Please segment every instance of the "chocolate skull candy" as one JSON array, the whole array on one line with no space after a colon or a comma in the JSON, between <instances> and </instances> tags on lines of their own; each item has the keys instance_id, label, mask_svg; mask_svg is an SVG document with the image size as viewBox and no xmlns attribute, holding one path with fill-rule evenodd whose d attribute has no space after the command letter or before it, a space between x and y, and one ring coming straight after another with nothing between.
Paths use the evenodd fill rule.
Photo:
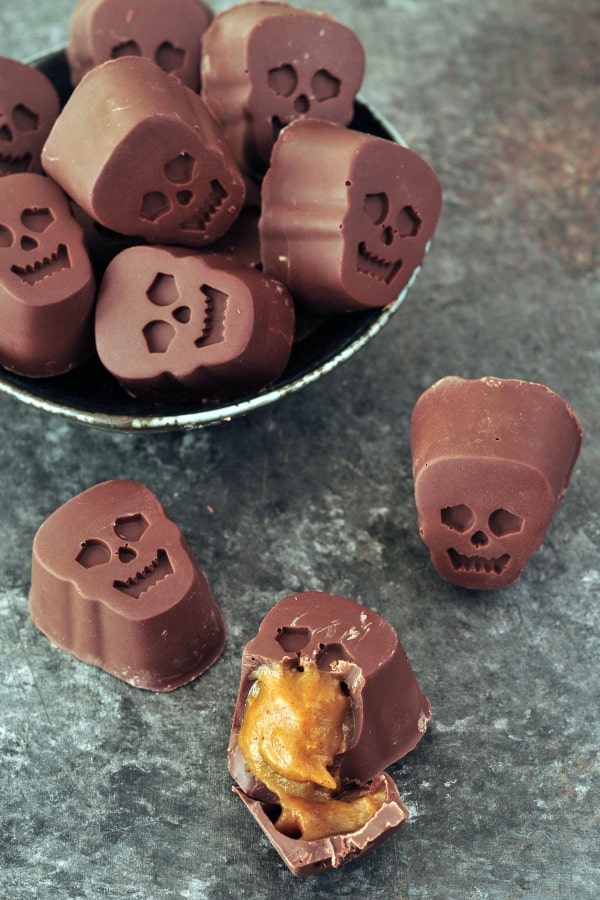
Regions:
<instances>
[{"instance_id":1,"label":"chocolate skull candy","mask_svg":"<svg viewBox=\"0 0 600 900\"><path fill-rule=\"evenodd\" d=\"M264 179L260 225L261 251L264 271L286 283L294 297L306 310L318 315L386 306L394 300L408 283L422 261L441 212L441 188L435 172L416 153L396 143L318 120L302 119L287 125L274 147L270 167Z\"/></svg>"},{"instance_id":2,"label":"chocolate skull candy","mask_svg":"<svg viewBox=\"0 0 600 900\"><path fill-rule=\"evenodd\" d=\"M81 228L72 216L68 201L61 189L50 178L34 173L21 173L0 178L0 364L22 375L33 377L45 377L63 373L89 358L93 352L93 308L95 297L95 283Z\"/></svg>"},{"instance_id":3,"label":"chocolate skull candy","mask_svg":"<svg viewBox=\"0 0 600 900\"><path fill-rule=\"evenodd\" d=\"M0 176L24 172L42 173L40 158L42 147L59 112L60 107L58 93L48 78L40 71L31 66L10 58L0 57Z\"/></svg>"},{"instance_id":4,"label":"chocolate skull candy","mask_svg":"<svg viewBox=\"0 0 600 900\"><path fill-rule=\"evenodd\" d=\"M347 125L353 117L355 97L363 78L365 61L362 44L352 31L325 14L299 9L284 3L259 3L238 4L216 16L203 36L202 73L203 96L224 124L226 133L241 168L249 173L262 174L268 165L272 148L281 128L297 118L307 116Z\"/></svg>"},{"instance_id":5,"label":"chocolate skull candy","mask_svg":"<svg viewBox=\"0 0 600 900\"><path fill-rule=\"evenodd\" d=\"M199 90L199 76L201 37L212 18L212 10L200 0L128 0L127 4L119 0L79 0L73 12L70 22L67 52L72 84L76 85L91 68L110 59L126 56L142 56L151 60L165 71L177 77L194 91Z\"/></svg>"},{"instance_id":6,"label":"chocolate skull candy","mask_svg":"<svg viewBox=\"0 0 600 900\"><path fill-rule=\"evenodd\" d=\"M433 564L442 578L468 589L491 589L504 587L517 580L540 545L569 484L582 442L581 427L570 405L544 385L523 381L488 377L472 380L449 376L435 383L421 395L413 411L410 430L416 503L421 536L429 548Z\"/></svg>"},{"instance_id":7,"label":"chocolate skull candy","mask_svg":"<svg viewBox=\"0 0 600 900\"><path fill-rule=\"evenodd\" d=\"M144 57L126 57L108 61L91 70L78 84L51 131L42 153L44 168L86 213L106 228L123 234L139 236L153 243L170 243L188 246L202 246L222 236L236 220L246 195L243 180L217 121L198 95Z\"/></svg>"},{"instance_id":8,"label":"chocolate skull candy","mask_svg":"<svg viewBox=\"0 0 600 900\"><path fill-rule=\"evenodd\" d=\"M65 503L42 524L34 538L29 608L34 624L54 643L83 661L96 666L137 687L167 692L200 676L220 655L224 642L224 624L219 610L213 600L206 575L195 559L183 535L154 494L146 486L130 480L114 480L95 485Z\"/></svg>"},{"instance_id":9,"label":"chocolate skull candy","mask_svg":"<svg viewBox=\"0 0 600 900\"><path fill-rule=\"evenodd\" d=\"M234 257L215 253L201 253L173 247L139 246L123 251L112 260L103 277L97 300L95 329L97 350L103 364L131 394L158 401L185 402L201 399L220 400L263 387L280 376L289 358L294 332L294 309L291 297L284 286Z\"/></svg>"}]
</instances>

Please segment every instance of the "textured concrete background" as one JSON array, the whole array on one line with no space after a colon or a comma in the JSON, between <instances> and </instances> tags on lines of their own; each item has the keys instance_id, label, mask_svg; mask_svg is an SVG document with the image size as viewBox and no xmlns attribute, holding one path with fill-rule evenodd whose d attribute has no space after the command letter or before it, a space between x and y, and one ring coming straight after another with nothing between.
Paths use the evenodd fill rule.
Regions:
<instances>
[{"instance_id":1,"label":"textured concrete background","mask_svg":"<svg viewBox=\"0 0 600 900\"><path fill-rule=\"evenodd\" d=\"M364 93L438 171L445 190L445 209L432 252L416 286L384 332L341 369L277 405L211 430L157 435L120 435L86 429L0 396L0 470L2 581L0 588L0 894L8 898L187 898L205 900L280 898L596 898L600 893L598 826L599 661L600 297L598 272L600 8L596 0L329 0L320 7L356 29L365 43L369 62ZM243 647L268 609L289 591L321 588L363 600L394 624L435 710L429 733L414 753L391 769L412 815L402 830L371 855L338 871L300 882L291 878L231 790L224 758ZM139 691L58 651L32 626L27 610L31 540L38 526L57 506L93 483L113 477L137 477L157 492L206 569L230 632L223 659L195 683L166 696ZM446 373L526 378L546 383L572 403L585 429L584 447L571 487L542 547L516 585L496 594L456 590L436 577L417 532L407 437L410 411L421 391ZM0 3L0 53L23 59L65 42L70 0Z\"/></svg>"}]
</instances>

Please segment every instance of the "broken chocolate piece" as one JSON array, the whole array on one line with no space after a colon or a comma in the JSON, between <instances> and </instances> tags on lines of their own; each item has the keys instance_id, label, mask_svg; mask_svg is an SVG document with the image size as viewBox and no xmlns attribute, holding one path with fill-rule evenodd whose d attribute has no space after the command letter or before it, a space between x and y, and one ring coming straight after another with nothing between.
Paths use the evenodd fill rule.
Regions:
<instances>
[{"instance_id":1,"label":"broken chocolate piece","mask_svg":"<svg viewBox=\"0 0 600 900\"><path fill-rule=\"evenodd\" d=\"M29 172L42 173L40 155L43 145L58 114L60 106L58 94L54 86L44 73L30 65L5 57L0 57L0 176Z\"/></svg>"},{"instance_id":2,"label":"broken chocolate piece","mask_svg":"<svg viewBox=\"0 0 600 900\"><path fill-rule=\"evenodd\" d=\"M162 505L148 488L134 481L113 480L89 488L60 507L40 527L33 542L32 573L29 607L33 623L55 644L85 662L98 667L137 687L158 691L170 691L195 679L217 660L223 648L225 634L222 616L212 597L206 574L196 561L181 531L167 516Z\"/></svg>"},{"instance_id":3,"label":"broken chocolate piece","mask_svg":"<svg viewBox=\"0 0 600 900\"><path fill-rule=\"evenodd\" d=\"M452 583L469 589L491 589L507 587L522 574L531 556L536 552L566 491L582 444L582 429L571 407L548 387L533 382L489 377L470 380L448 375L423 392L413 410L410 429L415 495L420 531L438 574Z\"/></svg>"},{"instance_id":4,"label":"broken chocolate piece","mask_svg":"<svg viewBox=\"0 0 600 900\"><path fill-rule=\"evenodd\" d=\"M42 152L43 167L84 211L103 226L123 234L143 237L149 242L201 247L223 235L237 218L244 201L245 185L220 127L199 96L144 57L123 57L103 63L90 71L77 86L54 125Z\"/></svg>"},{"instance_id":5,"label":"broken chocolate piece","mask_svg":"<svg viewBox=\"0 0 600 900\"><path fill-rule=\"evenodd\" d=\"M125 250L113 259L105 272L98 295L95 331L98 354L103 364L132 395L159 401L185 402L191 399L224 399L263 387L281 375L290 356L294 331L294 306L285 286L231 256L211 253L201 254L178 248L142 246ZM123 307L124 296L128 299L125 315Z\"/></svg>"},{"instance_id":6,"label":"broken chocolate piece","mask_svg":"<svg viewBox=\"0 0 600 900\"><path fill-rule=\"evenodd\" d=\"M425 732L431 708L417 681L392 626L377 614L352 600L323 592L307 592L286 597L267 614L257 634L244 648L240 683L228 751L229 770L239 787L238 792L294 875L338 865L364 852L400 825L407 815L392 782L380 773L415 747Z\"/></svg>"},{"instance_id":7,"label":"broken chocolate piece","mask_svg":"<svg viewBox=\"0 0 600 900\"><path fill-rule=\"evenodd\" d=\"M51 179L36 173L12 174L0 179L0 364L22 375L38 378L64 373L91 357L93 353L93 308L95 297L95 283L88 255L84 246L82 229L72 216L68 201L62 191Z\"/></svg>"},{"instance_id":8,"label":"broken chocolate piece","mask_svg":"<svg viewBox=\"0 0 600 900\"><path fill-rule=\"evenodd\" d=\"M285 3L240 3L216 16L203 36L202 65L202 86L204 98L224 125L227 138L243 171L260 175L267 168L272 147L282 127L300 117L308 116L345 125L352 121L354 100L364 75L365 55L361 42L352 31L325 14L296 8Z\"/></svg>"},{"instance_id":9,"label":"broken chocolate piece","mask_svg":"<svg viewBox=\"0 0 600 900\"><path fill-rule=\"evenodd\" d=\"M263 183L261 220L259 224L263 270L287 284L295 300L317 315L387 306L397 297L421 264L441 212L441 188L435 173L424 160L407 148L386 139L353 131L327 122L303 118L286 127L274 147L270 166Z\"/></svg>"},{"instance_id":10,"label":"broken chocolate piece","mask_svg":"<svg viewBox=\"0 0 600 900\"><path fill-rule=\"evenodd\" d=\"M211 9L200 0L126 0L79 0L74 9L70 22L67 50L72 85L76 85L89 70L108 60L125 56L147 57L166 72L177 77L194 91L199 90L201 37L213 17Z\"/></svg>"}]
</instances>

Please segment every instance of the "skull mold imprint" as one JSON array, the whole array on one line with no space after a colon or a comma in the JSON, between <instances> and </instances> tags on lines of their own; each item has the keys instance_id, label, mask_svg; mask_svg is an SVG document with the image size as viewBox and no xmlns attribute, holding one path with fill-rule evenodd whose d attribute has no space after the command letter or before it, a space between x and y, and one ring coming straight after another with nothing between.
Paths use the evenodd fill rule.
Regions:
<instances>
[{"instance_id":1,"label":"skull mold imprint","mask_svg":"<svg viewBox=\"0 0 600 900\"><path fill-rule=\"evenodd\" d=\"M226 134L242 170L255 175L262 174L268 165L272 148L281 128L297 118L307 116L346 125L352 120L355 97L363 79L365 60L362 44L352 31L325 14L297 9L284 3L247 3L237 5L216 16L203 37L202 77L203 95L225 126Z\"/></svg>"},{"instance_id":2,"label":"skull mold imprint","mask_svg":"<svg viewBox=\"0 0 600 900\"><path fill-rule=\"evenodd\" d=\"M287 125L274 147L271 164L263 183L263 202L260 223L261 249L264 271L286 283L295 299L314 314L321 315L386 306L400 294L423 259L441 212L441 188L436 175L426 162L409 149L385 139L355 132L327 122L305 119Z\"/></svg>"},{"instance_id":3,"label":"skull mold imprint","mask_svg":"<svg viewBox=\"0 0 600 900\"><path fill-rule=\"evenodd\" d=\"M40 158L43 145L59 112L59 98L56 90L48 78L40 71L19 61L0 56L0 176L28 172L42 173Z\"/></svg>"},{"instance_id":4,"label":"skull mold imprint","mask_svg":"<svg viewBox=\"0 0 600 900\"><path fill-rule=\"evenodd\" d=\"M184 402L194 399L223 399L263 387L281 375L289 358L294 334L294 309L291 297L284 286L232 257L213 253L194 253L181 248L153 247L132 247L116 256L106 270L98 295L95 330L97 350L103 364L131 394L159 401ZM128 298L127 315L123 316L123 296Z\"/></svg>"},{"instance_id":5,"label":"skull mold imprint","mask_svg":"<svg viewBox=\"0 0 600 900\"><path fill-rule=\"evenodd\" d=\"M89 72L75 89L53 127L43 151L43 167L87 214L106 228L123 234L139 236L153 243L168 243L201 247L224 234L237 218L246 195L243 180L218 124L199 96L145 58L126 57L104 62Z\"/></svg>"},{"instance_id":6,"label":"skull mold imprint","mask_svg":"<svg viewBox=\"0 0 600 900\"><path fill-rule=\"evenodd\" d=\"M73 217L66 196L51 179L34 172L5 176L0 182L0 364L28 377L44 377L63 373L89 358L93 352L93 306L95 298L95 284L88 255L84 246L82 229Z\"/></svg>"},{"instance_id":7,"label":"skull mold imprint","mask_svg":"<svg viewBox=\"0 0 600 900\"><path fill-rule=\"evenodd\" d=\"M213 600L206 575L193 556L180 530L167 516L161 504L148 488L134 481L118 480L95 485L64 504L43 523L34 538L29 606L33 622L51 641L86 663L93 664L137 687L166 692L195 679L219 657L224 643L224 627L221 614Z\"/></svg>"},{"instance_id":8,"label":"skull mold imprint","mask_svg":"<svg viewBox=\"0 0 600 900\"><path fill-rule=\"evenodd\" d=\"M212 19L212 12L207 5L197 0L130 0L125 4L120 0L79 0L70 21L67 55L73 85L77 84L91 68L110 59L126 56L141 56L150 59L165 71L177 77L194 91L199 90L201 37Z\"/></svg>"},{"instance_id":9,"label":"skull mold imprint","mask_svg":"<svg viewBox=\"0 0 600 900\"><path fill-rule=\"evenodd\" d=\"M436 571L449 582L470 589L493 589L508 586L522 574L531 556L539 547L568 486L581 445L582 431L576 416L566 402L544 385L516 380L490 378L468 380L450 376L431 386L417 401L411 419L411 442L416 503L421 535L429 549Z\"/></svg>"}]
</instances>

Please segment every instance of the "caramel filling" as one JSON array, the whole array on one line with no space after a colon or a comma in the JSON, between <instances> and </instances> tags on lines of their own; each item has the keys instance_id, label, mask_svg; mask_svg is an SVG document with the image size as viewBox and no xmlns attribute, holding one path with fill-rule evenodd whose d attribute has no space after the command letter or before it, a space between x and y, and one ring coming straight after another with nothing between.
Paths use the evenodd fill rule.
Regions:
<instances>
[{"instance_id":1,"label":"caramel filling","mask_svg":"<svg viewBox=\"0 0 600 900\"><path fill-rule=\"evenodd\" d=\"M302 664L295 668L284 667L280 664L266 664L253 671L254 683L248 695L243 719L237 738L238 745L244 756L249 771L278 798L282 811L275 824L278 830L288 836L310 841L355 831L367 823L384 802L384 792L370 793L358 789L341 792L335 764L337 755L347 749L352 738L353 722L350 698L344 684L331 673L319 670L314 663L302 659Z\"/></svg>"}]
</instances>

